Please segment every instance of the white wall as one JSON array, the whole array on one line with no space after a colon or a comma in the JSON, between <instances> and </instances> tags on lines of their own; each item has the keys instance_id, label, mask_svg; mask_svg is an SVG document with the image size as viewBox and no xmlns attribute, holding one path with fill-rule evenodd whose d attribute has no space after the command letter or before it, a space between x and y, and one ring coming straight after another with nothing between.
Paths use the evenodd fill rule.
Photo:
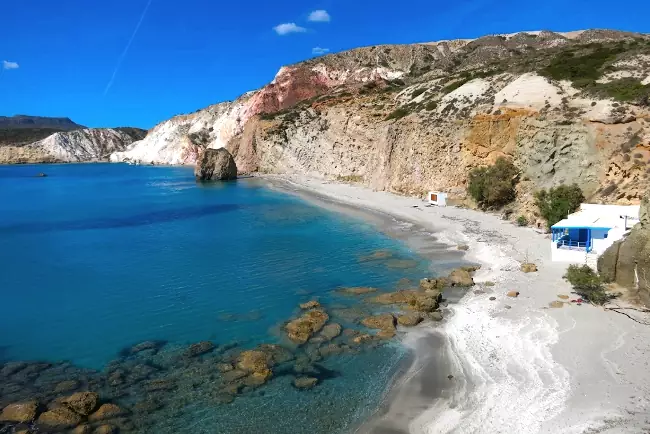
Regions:
<instances>
[{"instance_id":1,"label":"white wall","mask_svg":"<svg viewBox=\"0 0 650 434\"><path fill-rule=\"evenodd\" d=\"M551 253L552 261L557 262L562 262L580 264L584 264L586 260L586 251L573 250L567 249L557 249L557 242L551 242Z\"/></svg>"}]
</instances>

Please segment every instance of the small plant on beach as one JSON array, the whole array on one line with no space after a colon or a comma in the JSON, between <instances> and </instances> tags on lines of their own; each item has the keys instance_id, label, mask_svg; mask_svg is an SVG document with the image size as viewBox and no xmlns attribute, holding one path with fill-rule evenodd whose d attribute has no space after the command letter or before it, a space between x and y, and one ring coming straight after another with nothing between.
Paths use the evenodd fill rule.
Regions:
<instances>
[{"instance_id":1,"label":"small plant on beach","mask_svg":"<svg viewBox=\"0 0 650 434\"><path fill-rule=\"evenodd\" d=\"M504 158L500 158L491 166L475 168L469 174L468 192L481 208L485 209L490 208L497 208L505 205L511 202L515 199L515 189L518 173L518 169L508 160Z\"/></svg>"},{"instance_id":2,"label":"small plant on beach","mask_svg":"<svg viewBox=\"0 0 650 434\"><path fill-rule=\"evenodd\" d=\"M547 190L543 189L535 193L535 198L536 204L539 209L542 216L547 222L548 228L566 217L571 213L576 211L585 199L581 189L576 183L572 185L563 185Z\"/></svg>"},{"instance_id":3,"label":"small plant on beach","mask_svg":"<svg viewBox=\"0 0 650 434\"><path fill-rule=\"evenodd\" d=\"M525 216L521 215L516 220L518 226L522 227L527 226L528 226L528 220Z\"/></svg>"},{"instance_id":4,"label":"small plant on beach","mask_svg":"<svg viewBox=\"0 0 650 434\"><path fill-rule=\"evenodd\" d=\"M587 265L569 265L566 274L562 277L571 283L576 293L593 304L602 305L617 295L606 293L602 278L591 268Z\"/></svg>"}]
</instances>

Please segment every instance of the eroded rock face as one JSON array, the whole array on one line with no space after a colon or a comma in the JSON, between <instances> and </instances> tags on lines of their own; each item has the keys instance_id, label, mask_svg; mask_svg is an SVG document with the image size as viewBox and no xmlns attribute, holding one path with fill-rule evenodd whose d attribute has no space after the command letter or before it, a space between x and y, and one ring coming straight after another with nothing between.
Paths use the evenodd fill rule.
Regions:
<instances>
[{"instance_id":1,"label":"eroded rock face","mask_svg":"<svg viewBox=\"0 0 650 434\"><path fill-rule=\"evenodd\" d=\"M630 233L624 240L615 243L598 259L598 271L605 280L614 282L630 290L639 297L639 301L650 305L650 193L649 191L641 202L640 223L634 226Z\"/></svg>"},{"instance_id":2,"label":"eroded rock face","mask_svg":"<svg viewBox=\"0 0 650 434\"><path fill-rule=\"evenodd\" d=\"M203 151L195 167L195 176L198 181L203 181L232 180L237 178L237 167L231 154L223 147L218 149L207 149Z\"/></svg>"}]
</instances>

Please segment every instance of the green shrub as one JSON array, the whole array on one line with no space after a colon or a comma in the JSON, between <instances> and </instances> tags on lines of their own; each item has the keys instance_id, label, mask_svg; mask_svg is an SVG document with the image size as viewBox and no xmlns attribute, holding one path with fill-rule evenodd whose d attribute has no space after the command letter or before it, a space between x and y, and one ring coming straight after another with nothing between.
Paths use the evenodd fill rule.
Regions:
<instances>
[{"instance_id":1,"label":"green shrub","mask_svg":"<svg viewBox=\"0 0 650 434\"><path fill-rule=\"evenodd\" d=\"M432 111L436 109L438 105L438 102L436 101L431 101L427 103L425 107L427 111Z\"/></svg>"},{"instance_id":2,"label":"green shrub","mask_svg":"<svg viewBox=\"0 0 650 434\"><path fill-rule=\"evenodd\" d=\"M471 77L467 77L467 78L462 79L452 83L446 86L442 89L443 94L447 94L455 90L463 85L472 79Z\"/></svg>"},{"instance_id":3,"label":"green shrub","mask_svg":"<svg viewBox=\"0 0 650 434\"><path fill-rule=\"evenodd\" d=\"M528 220L525 216L521 215L517 218L517 225L521 227L527 226L529 222L528 221Z\"/></svg>"},{"instance_id":4,"label":"green shrub","mask_svg":"<svg viewBox=\"0 0 650 434\"><path fill-rule=\"evenodd\" d=\"M562 277L570 282L576 293L580 295L583 299L590 301L591 303L601 305L617 296L613 294L608 294L605 290L601 277L592 269L587 265L569 265L566 274Z\"/></svg>"},{"instance_id":5,"label":"green shrub","mask_svg":"<svg viewBox=\"0 0 650 434\"><path fill-rule=\"evenodd\" d=\"M406 108L402 107L400 107L395 110L389 114L386 118L386 120L399 119L403 118L409 114L409 112Z\"/></svg>"},{"instance_id":6,"label":"green shrub","mask_svg":"<svg viewBox=\"0 0 650 434\"><path fill-rule=\"evenodd\" d=\"M535 198L536 204L539 209L542 216L547 222L549 228L556 223L565 218L571 213L577 210L581 204L585 199L581 189L576 183L570 186L563 185L547 190L541 190L535 193Z\"/></svg>"},{"instance_id":7,"label":"green shrub","mask_svg":"<svg viewBox=\"0 0 650 434\"><path fill-rule=\"evenodd\" d=\"M584 88L592 94L600 96L610 97L622 102L631 102L642 106L646 106L650 97L650 85L643 85L640 80L633 78L624 78L605 83L599 83L593 82Z\"/></svg>"},{"instance_id":8,"label":"green shrub","mask_svg":"<svg viewBox=\"0 0 650 434\"><path fill-rule=\"evenodd\" d=\"M424 93L426 90L425 88L422 88L414 90L411 96L413 98L415 98L420 95Z\"/></svg>"},{"instance_id":9,"label":"green shrub","mask_svg":"<svg viewBox=\"0 0 650 434\"><path fill-rule=\"evenodd\" d=\"M589 81L594 81L600 77L601 73L601 69L605 63L615 59L616 55L624 51L625 47L617 46L612 48L604 47L599 44L590 44L591 52L577 56L574 51L570 50L561 52L555 57L551 61L548 66L540 71L541 74L556 80L570 80L573 82L580 80L579 83L583 85Z\"/></svg>"},{"instance_id":10,"label":"green shrub","mask_svg":"<svg viewBox=\"0 0 650 434\"><path fill-rule=\"evenodd\" d=\"M515 187L518 170L510 161L500 157L493 166L474 168L469 175L468 192L481 208L494 208L499 207L511 202L515 199Z\"/></svg>"}]
</instances>

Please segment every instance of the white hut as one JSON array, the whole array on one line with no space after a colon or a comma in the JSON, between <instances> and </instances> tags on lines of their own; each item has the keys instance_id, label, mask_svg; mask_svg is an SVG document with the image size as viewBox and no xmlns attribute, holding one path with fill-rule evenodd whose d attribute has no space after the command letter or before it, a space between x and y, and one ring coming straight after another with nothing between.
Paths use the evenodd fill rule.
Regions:
<instances>
[{"instance_id":1,"label":"white hut","mask_svg":"<svg viewBox=\"0 0 650 434\"><path fill-rule=\"evenodd\" d=\"M429 204L440 206L446 206L447 194L442 192L429 191L428 194L427 199Z\"/></svg>"}]
</instances>

